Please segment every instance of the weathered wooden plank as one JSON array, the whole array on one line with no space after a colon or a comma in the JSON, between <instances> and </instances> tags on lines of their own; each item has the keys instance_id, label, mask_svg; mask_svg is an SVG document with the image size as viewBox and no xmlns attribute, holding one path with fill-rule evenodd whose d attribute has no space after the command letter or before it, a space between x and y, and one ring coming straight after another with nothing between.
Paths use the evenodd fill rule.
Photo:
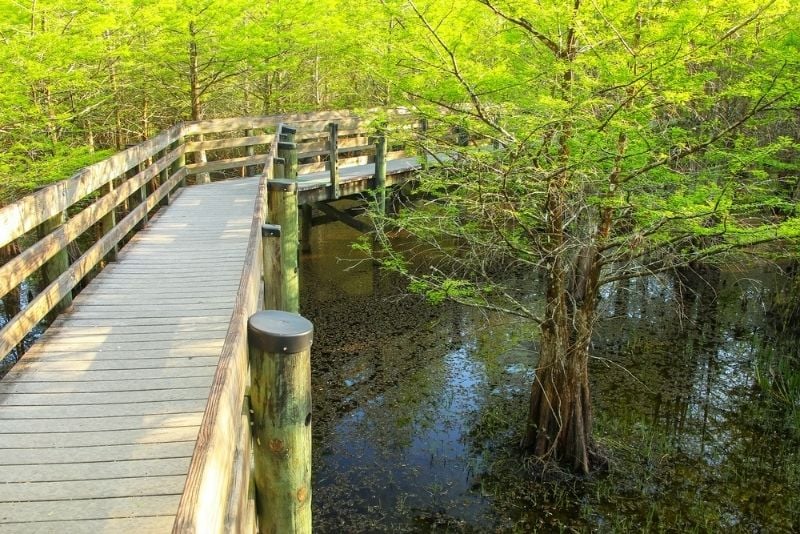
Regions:
<instances>
[{"instance_id":1,"label":"weathered wooden plank","mask_svg":"<svg viewBox=\"0 0 800 534\"><path fill-rule=\"evenodd\" d=\"M129 346L117 346L100 350L94 349L74 349L30 352L25 354L24 364L42 363L85 362L110 362L118 360L134 361L145 360L160 360L183 359L190 361L198 357L216 357L221 351L222 342L220 340L217 345L212 345L189 348L172 348L142 349L136 350Z\"/></svg>"},{"instance_id":2,"label":"weathered wooden plank","mask_svg":"<svg viewBox=\"0 0 800 534\"><path fill-rule=\"evenodd\" d=\"M191 440L161 443L148 443L113 445L66 447L43 449L17 448L1 448L5 465L36 465L70 463L103 462L110 462L124 460L147 459L182 457L190 454L195 443Z\"/></svg>"},{"instance_id":3,"label":"weathered wooden plank","mask_svg":"<svg viewBox=\"0 0 800 534\"><path fill-rule=\"evenodd\" d=\"M208 393L208 387L185 387L165 390L143 391L120 391L110 395L104 392L78 393L30 393L24 394L20 393L11 395L0 394L0 403L3 407L12 406L54 406L94 405L128 403L141 403L161 401L176 401L188 398L202 398Z\"/></svg>"},{"instance_id":4,"label":"weathered wooden plank","mask_svg":"<svg viewBox=\"0 0 800 534\"><path fill-rule=\"evenodd\" d=\"M150 332L142 329L138 332L123 333L111 331L105 332L87 332L81 335L76 332L47 331L38 341L40 345L44 342L51 343L56 346L67 343L72 344L82 343L89 344L105 343L112 347L117 343L136 342L186 341L209 340L221 340L222 336L219 329L210 329L181 331L176 329L172 331L156 331ZM168 344L162 345L165 349L172 346Z\"/></svg>"},{"instance_id":5,"label":"weathered wooden plank","mask_svg":"<svg viewBox=\"0 0 800 534\"><path fill-rule=\"evenodd\" d=\"M78 371L152 369L186 367L198 367L216 365L218 358L214 356L196 356L198 357L156 358L129 360L124 359L110 360L43 361L37 360L29 361L24 357L13 368L19 372L44 370L51 371ZM4 415L0 409L0 420Z\"/></svg>"},{"instance_id":6,"label":"weathered wooden plank","mask_svg":"<svg viewBox=\"0 0 800 534\"><path fill-rule=\"evenodd\" d=\"M238 437L233 462L233 479L231 485L231 491L227 498L227 507L224 528L225 532L249 533L253 530L250 524L255 522L255 518L249 515L251 479L251 446L252 438L250 430L249 411L249 404L245 402L242 412L240 425L241 431Z\"/></svg>"},{"instance_id":7,"label":"weathered wooden plank","mask_svg":"<svg viewBox=\"0 0 800 534\"><path fill-rule=\"evenodd\" d=\"M164 321L159 318L142 317L126 319L107 317L88 319L83 318L74 313L70 315L61 315L56 321L51 328L58 328L62 327L67 328L75 326L90 327L107 327L116 328L128 326L132 327L143 326L151 326L164 325ZM182 327L203 327L203 325L224 323L226 329L231 314L224 313L199 317L174 318L170 321L170 325L174 325Z\"/></svg>"},{"instance_id":8,"label":"weathered wooden plank","mask_svg":"<svg viewBox=\"0 0 800 534\"><path fill-rule=\"evenodd\" d=\"M6 433L0 434L0 449L37 449L44 450L68 447L88 447L166 443L171 443L185 441L193 441L197 434L198 425L172 427L152 429L116 430L93 432L82 431L74 432L48 433Z\"/></svg>"},{"instance_id":9,"label":"weathered wooden plank","mask_svg":"<svg viewBox=\"0 0 800 534\"><path fill-rule=\"evenodd\" d=\"M137 476L156 476L185 475L190 461L190 455L183 457L138 460L125 460L102 463L97 462L33 465L3 465L0 469L0 483L27 482L36 482L122 478Z\"/></svg>"},{"instance_id":10,"label":"weathered wooden plank","mask_svg":"<svg viewBox=\"0 0 800 534\"><path fill-rule=\"evenodd\" d=\"M318 132L324 130L330 122L335 122L339 124L341 130L359 130L367 128L369 121L358 118L348 117L342 118L323 119L300 121L293 121L289 123L296 129L299 136L311 132Z\"/></svg>"},{"instance_id":11,"label":"weathered wooden plank","mask_svg":"<svg viewBox=\"0 0 800 534\"><path fill-rule=\"evenodd\" d=\"M156 415L126 416L91 418L4 420L0 428L0 434L19 434L23 435L36 434L54 434L82 432L87 433L101 433L109 431L156 429L176 427L198 427L202 417L202 411L191 413ZM1 473L5 466L0 466Z\"/></svg>"},{"instance_id":12,"label":"weathered wooden plank","mask_svg":"<svg viewBox=\"0 0 800 534\"><path fill-rule=\"evenodd\" d=\"M165 476L135 477L116 480L82 480L47 482L37 482L9 483L0 485L0 503L17 502L32 502L87 499L100 499L170 494L180 494L183 488L184 476L174 476Z\"/></svg>"},{"instance_id":13,"label":"weathered wooden plank","mask_svg":"<svg viewBox=\"0 0 800 534\"><path fill-rule=\"evenodd\" d=\"M213 133L238 130L276 127L281 123L289 123L312 120L328 121L346 118L353 116L349 110L339 111L298 113L269 116L259 116L222 119L214 119L185 123L184 135L194 135L204 133Z\"/></svg>"},{"instance_id":14,"label":"weathered wooden plank","mask_svg":"<svg viewBox=\"0 0 800 534\"><path fill-rule=\"evenodd\" d=\"M275 136L271 134L250 136L231 138L227 138L212 140L207 140L195 142L186 142L185 149L186 153L202 150L212 150L228 148L243 147L248 147L263 144L271 144Z\"/></svg>"},{"instance_id":15,"label":"weathered wooden plank","mask_svg":"<svg viewBox=\"0 0 800 534\"><path fill-rule=\"evenodd\" d=\"M157 495L152 496L99 499L73 500L41 502L0 503L0 521L7 523L23 522L27 519L36 518L40 520L57 519L64 521L69 520L104 519L109 518L129 518L139 516L154 516L170 514L175 507L180 495Z\"/></svg>"},{"instance_id":16,"label":"weathered wooden plank","mask_svg":"<svg viewBox=\"0 0 800 534\"><path fill-rule=\"evenodd\" d=\"M189 367L145 369L106 370L82 371L52 371L27 369L24 373L13 368L2 380L10 383L41 382L82 382L86 380L118 380L123 381L127 380L192 377L199 376L213 376L216 366L208 366L204 367Z\"/></svg>"},{"instance_id":17,"label":"weathered wooden plank","mask_svg":"<svg viewBox=\"0 0 800 534\"><path fill-rule=\"evenodd\" d=\"M152 516L129 518L66 520L41 520L34 522L28 522L4 523L2 529L4 534L51 534L55 532L63 534L112 533L122 533L127 532L141 534L159 534L168 531L173 521L172 515ZM41 515L37 517L51 517Z\"/></svg>"},{"instance_id":18,"label":"weathered wooden plank","mask_svg":"<svg viewBox=\"0 0 800 534\"><path fill-rule=\"evenodd\" d=\"M144 313L141 311L114 311L114 317L118 319L134 319L143 317L168 319L177 318L183 318L202 317L206 315L216 315L225 310L230 310L230 307L215 307L211 306L202 308L198 307L188 310L161 310L157 309L149 310ZM107 319L110 311L101 306L97 306L90 309L82 310L80 315L84 319ZM207 280L208 283L213 283L213 280Z\"/></svg>"},{"instance_id":19,"label":"weathered wooden plank","mask_svg":"<svg viewBox=\"0 0 800 534\"><path fill-rule=\"evenodd\" d=\"M90 300L99 304L117 303L118 304L134 304L143 302L142 293L137 291L136 294L108 291L88 291L84 290L74 302L78 303ZM204 298L192 295L189 292L187 287L183 292L171 292L157 291L150 292L152 296L160 295L164 299L176 304L184 304L201 303L207 300ZM235 289L228 287L219 288L213 287L214 291L207 293L209 300L216 303L223 303L226 299L232 306L232 298L231 294ZM76 335L74 330L71 332L65 332L66 335ZM151 332L158 332L158 329L151 330ZM200 329L194 326L194 330L200 330ZM95 332L95 336L102 332ZM172 325L164 325L165 328Z\"/></svg>"},{"instance_id":20,"label":"weathered wooden plank","mask_svg":"<svg viewBox=\"0 0 800 534\"><path fill-rule=\"evenodd\" d=\"M193 175L205 172L210 172L223 170L233 168L240 167L244 165L256 165L265 163L271 157L267 154L262 155L246 156L225 159L202 163L188 164L184 167L188 170L188 175Z\"/></svg>"},{"instance_id":21,"label":"weathered wooden plank","mask_svg":"<svg viewBox=\"0 0 800 534\"><path fill-rule=\"evenodd\" d=\"M209 387L211 376L200 376L198 377L160 378L129 380L90 380L87 376L84 382L8 382L4 381L0 382L0 394L33 393L72 393L138 391L164 390L175 387L179 388L184 387ZM8 429L2 428L0 434Z\"/></svg>"},{"instance_id":22,"label":"weathered wooden plank","mask_svg":"<svg viewBox=\"0 0 800 534\"><path fill-rule=\"evenodd\" d=\"M107 417L131 415L155 415L190 412L204 409L208 398L187 399L175 401L161 401L127 404L77 405L63 406L56 410L48 406L4 406L0 412L0 420L13 419L72 419L80 417ZM192 448L188 449L187 455L191 454ZM71 460L67 459L65 462L80 460ZM170 457L174 455L157 457Z\"/></svg>"}]
</instances>

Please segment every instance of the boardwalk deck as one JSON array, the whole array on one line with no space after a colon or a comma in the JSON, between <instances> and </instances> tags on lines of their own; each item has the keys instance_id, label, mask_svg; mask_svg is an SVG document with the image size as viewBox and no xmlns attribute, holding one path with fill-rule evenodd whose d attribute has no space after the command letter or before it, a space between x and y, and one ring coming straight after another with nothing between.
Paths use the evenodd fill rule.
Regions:
<instances>
[{"instance_id":1,"label":"boardwalk deck","mask_svg":"<svg viewBox=\"0 0 800 534\"><path fill-rule=\"evenodd\" d=\"M160 211L119 254L118 261L106 267L74 300L73 306L60 316L0 383L0 532L94 532L167 532L173 527L225 338L231 324L252 228L259 177L194 186L184 190L167 209ZM341 167L338 196L331 190L329 171L301 175L298 180L299 202L307 204L362 192L372 187L374 164ZM388 161L386 185L396 183L420 166L416 157Z\"/></svg>"},{"instance_id":2,"label":"boardwalk deck","mask_svg":"<svg viewBox=\"0 0 800 534\"><path fill-rule=\"evenodd\" d=\"M250 228L258 181L253 178L192 187L184 191L123 249L118 262L105 268L75 300L72 309L62 315L0 383L0 532L167 532L172 526L216 365L233 309Z\"/></svg>"}]
</instances>

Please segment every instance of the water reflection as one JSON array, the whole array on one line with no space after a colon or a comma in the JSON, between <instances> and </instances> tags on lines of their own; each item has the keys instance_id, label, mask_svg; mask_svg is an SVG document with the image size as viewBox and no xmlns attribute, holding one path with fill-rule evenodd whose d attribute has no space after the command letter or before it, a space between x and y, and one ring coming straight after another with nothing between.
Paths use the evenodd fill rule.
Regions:
<instances>
[{"instance_id":1,"label":"water reflection","mask_svg":"<svg viewBox=\"0 0 800 534\"><path fill-rule=\"evenodd\" d=\"M357 234L337 223L314 229L313 253L302 260L302 312L316 324L312 361L315 411L314 446L314 520L317 531L377 532L482 531L532 525L565 525L580 529L637 529L656 523L666 528L788 530L798 521L800 485L797 445L791 436L778 432L755 382L754 363L761 351L777 342L764 311L772 295L782 286L780 275L762 270L747 274L710 271L701 276L659 277L620 283L603 290L602 320L593 341L592 382L598 438L606 447L632 450L632 460L620 457L615 465L627 469L624 460L645 471L624 475L613 472L569 501L545 502L546 498L515 495L510 479L490 482L494 468L493 446L514 441L536 358L535 328L452 306L434 307L404 294L397 280L386 277L348 247Z\"/></svg>"}]
</instances>

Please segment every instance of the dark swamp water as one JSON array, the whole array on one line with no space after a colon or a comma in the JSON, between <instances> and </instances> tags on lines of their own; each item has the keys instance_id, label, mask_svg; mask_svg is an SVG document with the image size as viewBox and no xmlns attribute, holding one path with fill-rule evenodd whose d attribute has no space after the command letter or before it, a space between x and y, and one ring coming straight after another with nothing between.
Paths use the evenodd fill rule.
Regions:
<instances>
[{"instance_id":1,"label":"dark swamp water","mask_svg":"<svg viewBox=\"0 0 800 534\"><path fill-rule=\"evenodd\" d=\"M313 229L313 253L303 256L301 276L302 311L317 327L312 355L314 399L314 525L317 532L571 532L687 531L790 532L800 530L800 408L796 391L775 378L780 361L800 373L796 326L767 313L787 278L764 267L743 273L718 273L678 286L673 279L646 279L610 288L603 296L603 324L596 329L591 367L596 439L611 460L607 471L586 480L574 479L522 457L515 451L536 356L533 327L454 306L434 306L404 295L402 283L383 275L349 248L357 234L337 223Z\"/></svg>"}]
</instances>

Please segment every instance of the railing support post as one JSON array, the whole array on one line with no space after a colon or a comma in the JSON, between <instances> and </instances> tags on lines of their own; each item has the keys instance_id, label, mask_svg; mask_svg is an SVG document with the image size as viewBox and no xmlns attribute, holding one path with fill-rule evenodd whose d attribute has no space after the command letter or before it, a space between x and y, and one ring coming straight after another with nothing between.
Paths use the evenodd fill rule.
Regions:
<instances>
[{"instance_id":1,"label":"railing support post","mask_svg":"<svg viewBox=\"0 0 800 534\"><path fill-rule=\"evenodd\" d=\"M281 226L272 224L263 224L262 229L262 275L264 291L264 310L283 310L285 306L283 300L284 293L283 288L282 260L281 249Z\"/></svg>"},{"instance_id":2,"label":"railing support post","mask_svg":"<svg viewBox=\"0 0 800 534\"><path fill-rule=\"evenodd\" d=\"M206 172L202 172L195 175L195 184L207 184L211 182L210 173ZM203 164L208 162L206 150L199 150L194 153L194 163ZM205 138L204 134L197 134L197 142L203 142Z\"/></svg>"},{"instance_id":3,"label":"railing support post","mask_svg":"<svg viewBox=\"0 0 800 534\"><path fill-rule=\"evenodd\" d=\"M420 119L419 124L418 143L419 141L419 157L421 158L421 162L423 170L427 170L429 166L428 155L425 147L425 143L427 138L428 124L428 119L424 117Z\"/></svg>"},{"instance_id":4,"label":"railing support post","mask_svg":"<svg viewBox=\"0 0 800 534\"><path fill-rule=\"evenodd\" d=\"M67 246L58 252L42 266L41 271L45 288L69 268L69 256ZM41 239L59 228L66 222L67 216L66 212L62 212L43 222L37 229L38 237ZM55 305L50 313L52 317L64 310L72 304L72 293L68 292L56 306Z\"/></svg>"},{"instance_id":5,"label":"railing support post","mask_svg":"<svg viewBox=\"0 0 800 534\"><path fill-rule=\"evenodd\" d=\"M108 213L101 218L100 225L101 237L109 233L116 225L116 212L113 207ZM118 246L116 243L105 256L105 262L114 262L117 260ZM113 192L114 188L114 179L108 181L108 183L101 188L101 195L104 196Z\"/></svg>"},{"instance_id":6,"label":"railing support post","mask_svg":"<svg viewBox=\"0 0 800 534\"><path fill-rule=\"evenodd\" d=\"M283 180L279 181L274 180L268 182L268 211L269 223L280 226L281 230L281 280L281 296L282 310L297 313L299 309L298 245L298 212L297 183Z\"/></svg>"},{"instance_id":7,"label":"railing support post","mask_svg":"<svg viewBox=\"0 0 800 534\"><path fill-rule=\"evenodd\" d=\"M313 324L297 314L278 311L262 311L251 316L248 322L248 338L251 381L250 394L253 428L255 467L256 505L260 531L270 533L311 534L311 426L312 418L310 349L313 337Z\"/></svg>"},{"instance_id":8,"label":"railing support post","mask_svg":"<svg viewBox=\"0 0 800 534\"><path fill-rule=\"evenodd\" d=\"M160 185L167 182L169 178L169 167L165 166L159 173L158 182L154 186L154 191L157 190ZM169 206L171 203L171 191L168 191L167 193L161 201L161 206ZM158 153L157 160L165 157L169 153L169 149L164 149Z\"/></svg>"},{"instance_id":9,"label":"railing support post","mask_svg":"<svg viewBox=\"0 0 800 534\"><path fill-rule=\"evenodd\" d=\"M279 141L278 148L278 156L284 160L284 173L286 178L296 178L298 173L298 154L296 144L293 142L283 141Z\"/></svg>"},{"instance_id":10,"label":"railing support post","mask_svg":"<svg viewBox=\"0 0 800 534\"><path fill-rule=\"evenodd\" d=\"M280 157L274 157L273 160L273 179L280 179L285 178L285 160Z\"/></svg>"},{"instance_id":11,"label":"railing support post","mask_svg":"<svg viewBox=\"0 0 800 534\"><path fill-rule=\"evenodd\" d=\"M387 164L386 160L387 152L387 140L385 132L380 132L375 139L375 147L376 151L375 160L374 186L376 197L376 202L381 213L385 211L387 195L386 194L386 178Z\"/></svg>"},{"instance_id":12,"label":"railing support post","mask_svg":"<svg viewBox=\"0 0 800 534\"><path fill-rule=\"evenodd\" d=\"M243 175L249 177L255 175L257 172L256 167L251 165L243 167ZM245 150L247 157L255 157L255 145L248 145ZM245 129L245 136L250 137L254 136L254 129Z\"/></svg>"},{"instance_id":13,"label":"railing support post","mask_svg":"<svg viewBox=\"0 0 800 534\"><path fill-rule=\"evenodd\" d=\"M301 207L301 221L300 236L301 250L303 253L307 253L311 252L311 232L312 228L313 206L309 204L303 204Z\"/></svg>"},{"instance_id":14,"label":"railing support post","mask_svg":"<svg viewBox=\"0 0 800 534\"><path fill-rule=\"evenodd\" d=\"M186 158L185 153L181 153L177 159L172 163L169 171L170 176L180 171L186 164ZM183 137L173 142L170 146L170 151L173 151L179 147L183 144ZM185 177L180 180L180 187L186 187L186 179Z\"/></svg>"},{"instance_id":15,"label":"railing support post","mask_svg":"<svg viewBox=\"0 0 800 534\"><path fill-rule=\"evenodd\" d=\"M338 199L340 192L339 188L340 178L340 174L338 158L338 123L332 122L328 124L329 138L329 159L330 181L330 192L329 197L332 199Z\"/></svg>"},{"instance_id":16,"label":"railing support post","mask_svg":"<svg viewBox=\"0 0 800 534\"><path fill-rule=\"evenodd\" d=\"M136 198L136 206L147 202L148 190L148 184L146 181L134 196L138 197ZM149 220L149 214L145 211L142 218L136 227L137 232L146 228ZM145 171L147 166L145 162L140 162L134 169L133 175L140 173Z\"/></svg>"}]
</instances>

